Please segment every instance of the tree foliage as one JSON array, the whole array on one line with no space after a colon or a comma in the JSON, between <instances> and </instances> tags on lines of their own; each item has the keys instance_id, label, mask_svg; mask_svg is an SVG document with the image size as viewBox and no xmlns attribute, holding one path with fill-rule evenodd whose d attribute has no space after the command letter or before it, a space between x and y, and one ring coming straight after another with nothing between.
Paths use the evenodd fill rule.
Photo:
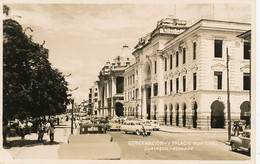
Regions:
<instances>
[{"instance_id":1,"label":"tree foliage","mask_svg":"<svg viewBox=\"0 0 260 164\"><path fill-rule=\"evenodd\" d=\"M46 115L52 115L66 111L66 106L69 104L67 83L62 73L58 69L54 69L48 59L49 51L41 45L32 41L32 36L28 37L25 33L25 31L19 23L12 19L5 19L3 22L3 109L4 121L15 118L24 119L28 116L34 117L38 117Z\"/></svg>"}]
</instances>

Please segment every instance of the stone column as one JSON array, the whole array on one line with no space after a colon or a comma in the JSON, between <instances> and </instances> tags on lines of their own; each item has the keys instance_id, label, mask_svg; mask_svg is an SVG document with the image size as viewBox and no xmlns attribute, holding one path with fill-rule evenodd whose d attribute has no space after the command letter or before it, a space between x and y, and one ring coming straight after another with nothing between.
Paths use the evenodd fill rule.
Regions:
<instances>
[{"instance_id":1,"label":"stone column","mask_svg":"<svg viewBox=\"0 0 260 164\"><path fill-rule=\"evenodd\" d=\"M142 108L142 112L143 118L147 119L146 118L147 114L147 103L146 105L147 101L147 90L144 86L143 91L143 96L142 100L143 100Z\"/></svg>"}]
</instances>

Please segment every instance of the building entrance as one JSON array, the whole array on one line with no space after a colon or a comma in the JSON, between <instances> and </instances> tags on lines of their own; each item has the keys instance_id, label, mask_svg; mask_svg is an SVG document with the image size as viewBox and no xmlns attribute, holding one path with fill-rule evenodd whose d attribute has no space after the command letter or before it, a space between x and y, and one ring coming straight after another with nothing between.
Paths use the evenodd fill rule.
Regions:
<instances>
[{"instance_id":1,"label":"building entrance","mask_svg":"<svg viewBox=\"0 0 260 164\"><path fill-rule=\"evenodd\" d=\"M124 116L124 111L123 104L121 103L116 103L116 114L119 118L119 116Z\"/></svg>"},{"instance_id":2,"label":"building entrance","mask_svg":"<svg viewBox=\"0 0 260 164\"><path fill-rule=\"evenodd\" d=\"M240 116L241 121L242 120L246 120L246 124L249 125L250 123L250 114L251 116L250 109L250 102L249 101L245 101L241 104L240 109L241 109Z\"/></svg>"},{"instance_id":3,"label":"building entrance","mask_svg":"<svg viewBox=\"0 0 260 164\"><path fill-rule=\"evenodd\" d=\"M197 107L198 109L197 104L195 101L193 108L193 113L192 117L193 123L193 128L197 128Z\"/></svg>"},{"instance_id":4,"label":"building entrance","mask_svg":"<svg viewBox=\"0 0 260 164\"><path fill-rule=\"evenodd\" d=\"M224 128L224 124L225 120L224 115L224 104L221 102L217 100L213 102L211 106L211 128Z\"/></svg>"}]
</instances>

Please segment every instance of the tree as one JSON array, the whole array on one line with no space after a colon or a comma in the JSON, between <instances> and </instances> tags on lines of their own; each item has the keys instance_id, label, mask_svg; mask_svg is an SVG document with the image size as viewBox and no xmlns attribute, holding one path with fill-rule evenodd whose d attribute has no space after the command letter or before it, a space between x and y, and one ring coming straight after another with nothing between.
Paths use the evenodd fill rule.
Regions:
<instances>
[{"instance_id":1,"label":"tree","mask_svg":"<svg viewBox=\"0 0 260 164\"><path fill-rule=\"evenodd\" d=\"M24 119L27 117L38 117L48 115L52 115L64 112L69 102L68 87L67 89L68 84L65 80L64 76L58 69L52 68L52 66L48 59L49 51L41 45L32 41L32 36L28 37L25 33L25 31L17 21L10 19L5 19L3 22L3 109L4 121L10 120L15 118ZM3 12L7 14L9 13L9 7L5 6Z\"/></svg>"}]
</instances>

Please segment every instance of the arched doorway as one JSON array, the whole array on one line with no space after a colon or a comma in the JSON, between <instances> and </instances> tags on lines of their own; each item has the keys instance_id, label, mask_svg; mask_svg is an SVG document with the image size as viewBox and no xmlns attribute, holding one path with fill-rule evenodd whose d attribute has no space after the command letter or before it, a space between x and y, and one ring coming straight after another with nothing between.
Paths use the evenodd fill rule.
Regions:
<instances>
[{"instance_id":1,"label":"arched doorway","mask_svg":"<svg viewBox=\"0 0 260 164\"><path fill-rule=\"evenodd\" d=\"M154 107L154 120L158 119L156 117L157 108L155 104Z\"/></svg>"},{"instance_id":2,"label":"arched doorway","mask_svg":"<svg viewBox=\"0 0 260 164\"><path fill-rule=\"evenodd\" d=\"M165 108L164 109L165 113L164 116L165 114L164 121L166 126L167 124L167 105L165 103Z\"/></svg>"},{"instance_id":3,"label":"arched doorway","mask_svg":"<svg viewBox=\"0 0 260 164\"><path fill-rule=\"evenodd\" d=\"M240 116L241 121L242 120L246 120L246 124L249 125L250 123L250 114L251 116L250 109L250 102L249 101L245 101L241 104L240 109L241 109Z\"/></svg>"},{"instance_id":4,"label":"arched doorway","mask_svg":"<svg viewBox=\"0 0 260 164\"><path fill-rule=\"evenodd\" d=\"M170 125L172 125L173 121L173 106L174 105L170 104Z\"/></svg>"},{"instance_id":5,"label":"arched doorway","mask_svg":"<svg viewBox=\"0 0 260 164\"><path fill-rule=\"evenodd\" d=\"M195 100L193 107L193 111L192 109L193 113L192 117L193 123L193 128L197 128L197 111L198 105L197 107L197 103Z\"/></svg>"},{"instance_id":6,"label":"arched doorway","mask_svg":"<svg viewBox=\"0 0 260 164\"><path fill-rule=\"evenodd\" d=\"M224 124L225 120L224 115L224 104L221 102L217 100L215 101L211 104L211 128L224 128Z\"/></svg>"},{"instance_id":7,"label":"arched doorway","mask_svg":"<svg viewBox=\"0 0 260 164\"><path fill-rule=\"evenodd\" d=\"M119 116L124 116L124 111L123 104L118 102L117 104L116 102L116 115Z\"/></svg>"},{"instance_id":8,"label":"arched doorway","mask_svg":"<svg viewBox=\"0 0 260 164\"><path fill-rule=\"evenodd\" d=\"M183 127L186 127L186 103L184 103L183 106L183 113L182 117L183 123Z\"/></svg>"},{"instance_id":9,"label":"arched doorway","mask_svg":"<svg viewBox=\"0 0 260 164\"><path fill-rule=\"evenodd\" d=\"M136 118L138 118L138 107L136 107Z\"/></svg>"},{"instance_id":10,"label":"arched doorway","mask_svg":"<svg viewBox=\"0 0 260 164\"><path fill-rule=\"evenodd\" d=\"M176 126L179 126L179 104L177 102L176 107Z\"/></svg>"}]
</instances>

